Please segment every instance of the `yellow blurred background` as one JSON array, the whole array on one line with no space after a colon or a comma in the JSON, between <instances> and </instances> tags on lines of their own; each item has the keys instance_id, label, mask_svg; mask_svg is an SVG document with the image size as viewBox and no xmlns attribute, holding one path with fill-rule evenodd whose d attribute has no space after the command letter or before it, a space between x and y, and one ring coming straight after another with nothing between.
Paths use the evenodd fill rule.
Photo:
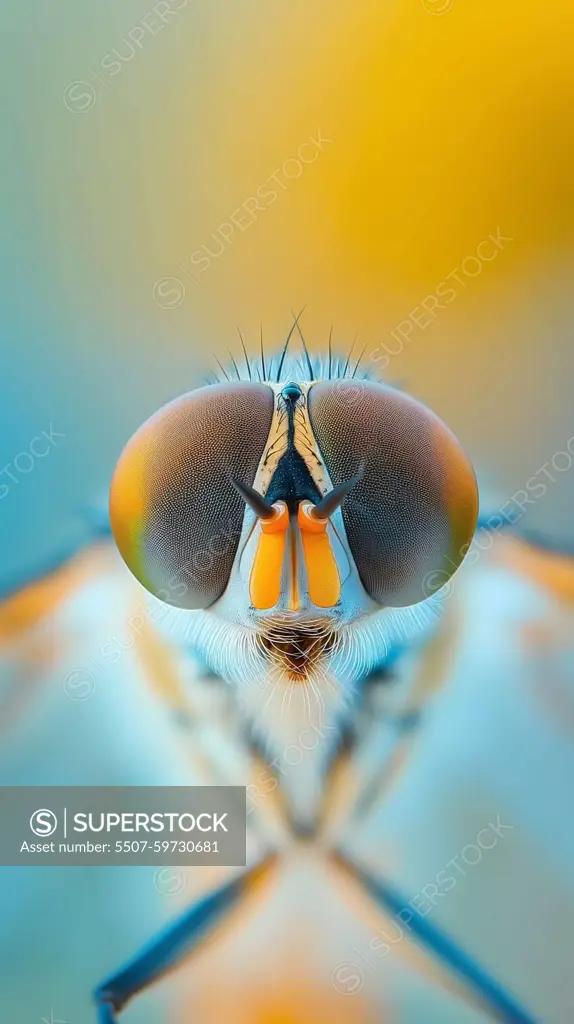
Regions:
<instances>
[{"instance_id":1,"label":"yellow blurred background","mask_svg":"<svg viewBox=\"0 0 574 1024\"><path fill-rule=\"evenodd\" d=\"M56 5L34 0L3 11L2 89L5 208L3 236L0 437L0 481L0 594L11 594L90 540L89 508L105 507L110 476L127 437L161 404L198 384L231 347L238 357L237 325L255 352L261 324L268 351L279 345L298 309L310 348L324 348L332 324L334 344L346 352L353 341L380 372L427 403L454 429L476 464L484 505L503 505L533 477L546 489L528 505L518 527L572 548L574 489L573 345L572 273L574 260L572 8L566 0L354 0L266 0L121 0L60 0ZM571 835L566 808L572 747L560 703L555 732L545 723L542 696L565 690L570 706L571 658L571 579L563 610L516 572L505 586L480 563L466 598L463 653L446 678L456 697L429 740L438 775L421 759L410 778L412 818L397 847L409 892L426 883L459 845L454 820L483 809L466 784L482 771L496 796L493 814L509 802L516 814L519 851L486 887L447 905L456 927L480 930L497 970L537 993L542 1005L570 997ZM53 775L58 781L180 781L187 761L147 689L148 666L130 654L102 681L89 715L63 692L61 650L74 672L123 621L132 595L117 585L114 568L101 586L90 578L55 630L38 603L39 646L24 631L37 627L17 610L7 629L3 685L17 699L39 696L32 715L9 719L1 777L12 781ZM92 1020L88 997L104 951L109 970L153 932L159 913L136 879L30 874L5 872L2 896L10 1020L41 1019L53 1003L68 1019ZM509 656L517 623L551 613L557 622ZM55 431L55 443L29 470L30 445ZM552 933L555 959L536 959ZM496 903L495 944L484 919ZM514 957L518 935L532 952ZM337 942L351 934L346 925L332 931Z\"/></svg>"},{"instance_id":2,"label":"yellow blurred background","mask_svg":"<svg viewBox=\"0 0 574 1024\"><path fill-rule=\"evenodd\" d=\"M14 155L8 170L5 348L14 404L4 409L5 435L14 433L14 407L24 407L20 432L7 442L6 459L55 411L70 440L61 455L62 489L49 496L38 479L36 507L53 507L55 524L66 509L104 494L115 459L129 433L165 400L195 385L230 345L238 352L237 325L255 347L261 324L268 347L276 346L289 327L290 311L307 305L302 323L311 346L324 347L332 323L335 345L374 353L374 366L427 402L453 427L477 463L484 493L501 504L571 438L570 381L574 367L570 289L573 245L572 21L569 3L419 0L390 3L296 0L290 4L188 0L87 4L62 0L58 7L11 7L8 16L6 151ZM565 542L570 536L574 474L563 474L551 499L529 510L529 523ZM21 538L37 535L40 522L23 502L13 520ZM445 300L427 316L420 303L442 289ZM503 245L479 248L493 234Z\"/></svg>"}]
</instances>

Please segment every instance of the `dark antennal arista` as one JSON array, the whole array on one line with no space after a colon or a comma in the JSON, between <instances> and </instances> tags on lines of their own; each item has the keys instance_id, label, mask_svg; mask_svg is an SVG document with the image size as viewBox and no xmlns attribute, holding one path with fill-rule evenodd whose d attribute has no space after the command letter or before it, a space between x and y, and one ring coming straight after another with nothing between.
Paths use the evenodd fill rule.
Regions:
<instances>
[{"instance_id":1,"label":"dark antennal arista","mask_svg":"<svg viewBox=\"0 0 574 1024\"><path fill-rule=\"evenodd\" d=\"M267 502L265 498L254 488L241 482L235 478L231 478L231 482L247 504L252 508L259 518L264 519L271 519L275 517L276 511L271 503Z\"/></svg>"},{"instance_id":2,"label":"dark antennal arista","mask_svg":"<svg viewBox=\"0 0 574 1024\"><path fill-rule=\"evenodd\" d=\"M339 484L323 497L320 502L309 509L309 514L313 518L323 520L329 518L342 503L349 492L362 479L364 472L364 465L362 464L355 476ZM276 511L273 505L269 502L254 488L230 476L230 481L246 503L256 514L261 519L270 519L275 517Z\"/></svg>"},{"instance_id":3,"label":"dark antennal arista","mask_svg":"<svg viewBox=\"0 0 574 1024\"><path fill-rule=\"evenodd\" d=\"M364 466L362 463L356 475L348 480L341 483L334 488L327 494L323 498L320 502L312 507L309 512L312 518L325 520L330 517L342 503L347 495L356 485L362 478L364 473Z\"/></svg>"}]
</instances>

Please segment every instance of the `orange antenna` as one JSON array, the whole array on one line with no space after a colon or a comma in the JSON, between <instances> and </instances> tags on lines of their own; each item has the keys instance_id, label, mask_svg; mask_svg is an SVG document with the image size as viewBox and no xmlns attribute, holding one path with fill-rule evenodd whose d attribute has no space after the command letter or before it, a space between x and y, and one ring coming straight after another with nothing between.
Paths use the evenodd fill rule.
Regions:
<instances>
[{"instance_id":1,"label":"orange antenna","mask_svg":"<svg viewBox=\"0 0 574 1024\"><path fill-rule=\"evenodd\" d=\"M317 507L308 502L301 502L298 511L298 522L301 532L302 543L307 572L310 600L318 607L327 608L335 606L340 599L341 585L339 573L327 531L328 518L319 518L314 514Z\"/></svg>"},{"instance_id":2,"label":"orange antenna","mask_svg":"<svg viewBox=\"0 0 574 1024\"><path fill-rule=\"evenodd\" d=\"M287 532L290 524L289 510L284 502L278 502L271 507L273 514L273 518L261 518L259 524L261 530L250 579L250 595L252 603L256 609L263 610L275 607L279 601L280 595L282 570L285 552Z\"/></svg>"}]
</instances>

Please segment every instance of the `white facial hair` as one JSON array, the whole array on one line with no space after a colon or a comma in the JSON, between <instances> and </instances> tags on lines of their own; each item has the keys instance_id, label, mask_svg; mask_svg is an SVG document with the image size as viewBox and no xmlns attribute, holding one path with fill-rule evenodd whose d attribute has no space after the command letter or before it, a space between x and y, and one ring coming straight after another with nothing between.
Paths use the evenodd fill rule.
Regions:
<instances>
[{"instance_id":1,"label":"white facial hair","mask_svg":"<svg viewBox=\"0 0 574 1024\"><path fill-rule=\"evenodd\" d=\"M275 657L256 630L227 621L210 612L178 610L152 598L154 621L171 637L179 640L233 688L239 713L269 760L287 799L293 819L300 828L312 828L318 813L325 773L340 740L342 726L356 698L358 684L372 671L384 663L392 649L423 636L436 624L442 602L436 596L418 605L404 609L387 609L361 618L339 629L333 648L310 663L304 678L291 676L279 658Z\"/></svg>"}]
</instances>

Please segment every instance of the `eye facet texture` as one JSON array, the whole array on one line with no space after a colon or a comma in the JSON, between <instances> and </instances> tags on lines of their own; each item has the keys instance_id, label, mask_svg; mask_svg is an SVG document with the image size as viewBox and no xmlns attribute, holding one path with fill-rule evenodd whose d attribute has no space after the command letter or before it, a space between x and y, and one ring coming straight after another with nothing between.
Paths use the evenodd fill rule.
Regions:
<instances>
[{"instance_id":1,"label":"eye facet texture","mask_svg":"<svg viewBox=\"0 0 574 1024\"><path fill-rule=\"evenodd\" d=\"M334 486L353 476L364 462L364 475L342 504L342 514L349 545L365 590L378 604L399 607L415 604L442 587L460 564L472 538L478 514L477 486L472 466L453 434L430 410L412 398L374 381L340 381L318 382L309 391L309 413L313 431Z\"/></svg>"},{"instance_id":2,"label":"eye facet texture","mask_svg":"<svg viewBox=\"0 0 574 1024\"><path fill-rule=\"evenodd\" d=\"M121 455L113 477L110 494L111 525L118 548L131 571L150 592L170 604L187 609L208 607L221 596L227 585L237 549L246 505L230 481L231 476L252 484L270 432L274 406L273 392L266 384L236 382L200 388L177 399L160 409L133 435Z\"/></svg>"}]
</instances>

